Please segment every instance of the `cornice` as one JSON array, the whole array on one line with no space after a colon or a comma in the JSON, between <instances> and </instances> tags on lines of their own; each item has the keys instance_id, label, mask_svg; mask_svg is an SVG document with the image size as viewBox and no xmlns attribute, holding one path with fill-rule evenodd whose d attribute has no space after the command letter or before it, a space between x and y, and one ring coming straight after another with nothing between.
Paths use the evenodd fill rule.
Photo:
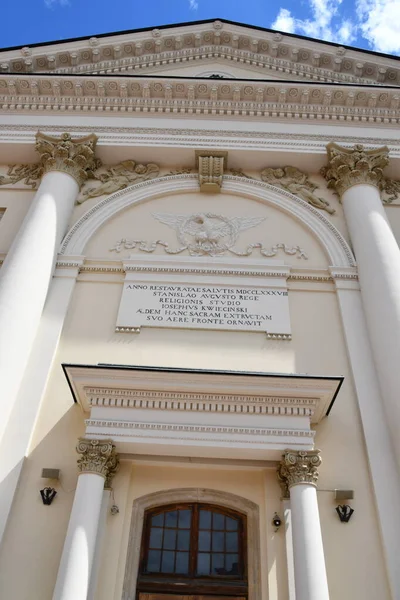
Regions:
<instances>
[{"instance_id":1,"label":"cornice","mask_svg":"<svg viewBox=\"0 0 400 600\"><path fill-rule=\"evenodd\" d=\"M99 387L85 388L86 399L89 407L110 407L159 410L165 411L210 412L218 412L234 414L268 414L276 416L313 416L318 405L318 400L314 398L300 397L245 395L203 393L199 392L194 393L167 391L150 391L138 389L114 389Z\"/></svg>"},{"instance_id":2,"label":"cornice","mask_svg":"<svg viewBox=\"0 0 400 600\"><path fill-rule=\"evenodd\" d=\"M233 129L217 130L185 128L178 129L163 127L124 127L116 126L111 122L102 126L94 126L89 123L85 126L74 125L71 129L72 135L86 135L94 132L98 137L98 147L108 145L128 147L142 145L159 147L161 145L194 149L220 147L244 150L295 150L300 153L305 152L311 152L321 154L326 158L326 145L332 141L345 145L352 146L356 143L362 143L367 147L371 146L384 145L388 146L392 158L400 158L400 139L385 137L370 137L367 133L363 136L326 134L300 133L277 133L273 131L264 131L254 130L238 131ZM38 125L0 124L0 143L17 143L34 144L36 134L38 130L54 135L60 135L63 131L62 126L49 125L45 119Z\"/></svg>"},{"instance_id":3,"label":"cornice","mask_svg":"<svg viewBox=\"0 0 400 600\"><path fill-rule=\"evenodd\" d=\"M126 115L137 114L193 116L198 117L227 116L231 119L242 117L257 119L263 118L306 121L311 120L372 123L397 124L399 120L400 90L393 88L380 89L372 86L363 88L322 85L315 83L298 83L230 80L167 78L142 78L122 77L116 78L101 76L95 78L35 76L2 75L0 79L0 100L1 112L24 113L29 112L58 111L63 114L98 113L105 115Z\"/></svg>"},{"instance_id":4,"label":"cornice","mask_svg":"<svg viewBox=\"0 0 400 600\"><path fill-rule=\"evenodd\" d=\"M400 80L400 70L398 62L388 57L373 55L360 51L331 45L316 41L286 36L278 32L262 31L248 27L216 21L212 23L188 25L142 32L135 32L113 36L66 42L50 46L16 49L0 53L0 68L3 73L49 73L61 74L88 73L92 74L154 71L158 72L175 65L198 64L199 61L220 60L230 64L235 63L258 70L263 78L268 77L269 72L287 79L296 77L313 80L352 83L398 84Z\"/></svg>"}]
</instances>

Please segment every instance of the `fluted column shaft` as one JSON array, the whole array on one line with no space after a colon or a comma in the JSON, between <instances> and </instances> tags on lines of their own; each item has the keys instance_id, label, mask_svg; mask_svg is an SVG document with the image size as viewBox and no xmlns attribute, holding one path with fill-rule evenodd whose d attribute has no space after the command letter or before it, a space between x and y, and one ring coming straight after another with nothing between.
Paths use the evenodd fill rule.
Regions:
<instances>
[{"instance_id":1,"label":"fluted column shaft","mask_svg":"<svg viewBox=\"0 0 400 600\"><path fill-rule=\"evenodd\" d=\"M328 147L329 165L325 172L330 186L334 188L341 197L346 220L356 258L362 299L374 360L376 367L391 439L400 468L400 404L399 400L400 380L399 358L400 354L400 250L389 223L380 196L380 188L383 182L382 169L388 164L388 148L380 148L376 150L365 151L361 145L348 150L331 143Z\"/></svg>"},{"instance_id":2,"label":"fluted column shaft","mask_svg":"<svg viewBox=\"0 0 400 600\"><path fill-rule=\"evenodd\" d=\"M78 441L77 450L82 456L78 461L80 472L71 513L53 596L53 600L87 600L91 578L103 498L104 483L106 479L110 480L118 468L118 460L112 440L89 440L82 438Z\"/></svg>"},{"instance_id":3,"label":"fluted column shaft","mask_svg":"<svg viewBox=\"0 0 400 600\"><path fill-rule=\"evenodd\" d=\"M75 201L87 169L93 165L96 136L84 138L78 142L71 139L66 133L59 140L38 134L36 147L40 155L40 169L42 173L42 180L25 218L0 270L0 401L2 417L0 423L0 440L3 435L10 414L23 376L39 325L41 316L61 241L68 227Z\"/></svg>"},{"instance_id":4,"label":"fluted column shaft","mask_svg":"<svg viewBox=\"0 0 400 600\"><path fill-rule=\"evenodd\" d=\"M290 495L290 500L292 524L293 550L296 600L329 600L329 593L327 580L316 490L316 484L318 477L318 468L321 462L318 450L304 451L295 451L287 450L284 455L278 471L280 481L286 480Z\"/></svg>"}]
</instances>

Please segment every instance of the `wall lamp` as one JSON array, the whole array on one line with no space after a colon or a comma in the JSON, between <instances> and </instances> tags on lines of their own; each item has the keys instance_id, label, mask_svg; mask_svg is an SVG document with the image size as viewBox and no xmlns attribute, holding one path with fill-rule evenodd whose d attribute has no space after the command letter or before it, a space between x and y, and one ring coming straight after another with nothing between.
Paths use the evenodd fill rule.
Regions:
<instances>
[{"instance_id":1,"label":"wall lamp","mask_svg":"<svg viewBox=\"0 0 400 600\"><path fill-rule=\"evenodd\" d=\"M47 486L40 490L40 494L44 505L51 505L54 499L57 494L57 492L54 487ZM60 474L60 469L50 468L43 468L42 471L41 477L45 479L59 480Z\"/></svg>"},{"instance_id":2,"label":"wall lamp","mask_svg":"<svg viewBox=\"0 0 400 600\"><path fill-rule=\"evenodd\" d=\"M340 504L336 507L336 511L339 517L340 521L344 523L348 523L350 519L354 512L354 509L348 504ZM334 491L335 497L334 495L335 501L342 502L346 500L350 500L354 499L354 490L341 490L335 489Z\"/></svg>"}]
</instances>

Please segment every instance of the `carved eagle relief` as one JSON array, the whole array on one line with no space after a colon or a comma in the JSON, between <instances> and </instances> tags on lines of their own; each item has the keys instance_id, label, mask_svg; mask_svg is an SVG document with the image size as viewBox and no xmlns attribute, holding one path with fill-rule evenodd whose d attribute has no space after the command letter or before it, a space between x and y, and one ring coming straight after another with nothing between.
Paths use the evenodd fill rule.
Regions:
<instances>
[{"instance_id":1,"label":"carved eagle relief","mask_svg":"<svg viewBox=\"0 0 400 600\"><path fill-rule=\"evenodd\" d=\"M180 244L188 249L191 255L199 256L204 255L217 256L222 254L233 247L238 239L240 232L258 225L265 220L265 217L227 217L212 213L200 213L189 215L183 215L168 213L153 213L153 217L159 221L175 230Z\"/></svg>"}]
</instances>

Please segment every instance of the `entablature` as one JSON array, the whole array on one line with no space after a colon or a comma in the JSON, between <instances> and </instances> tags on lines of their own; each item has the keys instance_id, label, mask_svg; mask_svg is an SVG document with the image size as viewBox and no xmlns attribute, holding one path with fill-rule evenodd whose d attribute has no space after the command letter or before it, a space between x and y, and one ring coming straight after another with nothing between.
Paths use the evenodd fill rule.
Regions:
<instances>
[{"instance_id":1,"label":"entablature","mask_svg":"<svg viewBox=\"0 0 400 600\"><path fill-rule=\"evenodd\" d=\"M234 120L243 116L257 120L261 118L299 120L343 121L368 123L395 124L399 122L400 94L398 88L389 86L378 88L372 85L343 85L277 81L237 80L222 80L180 77L115 77L102 75L81 77L72 76L2 75L0 79L0 101L1 111L23 113L27 111L37 113L48 110L69 114L101 112L105 116L129 116L150 113L154 115L188 115L197 117L226 115Z\"/></svg>"},{"instance_id":2,"label":"entablature","mask_svg":"<svg viewBox=\"0 0 400 600\"><path fill-rule=\"evenodd\" d=\"M315 377L306 375L233 372L115 365L62 365L73 395L88 417L86 435L115 437L123 451L136 451L150 454L160 452L160 447L165 446L166 455L204 455L276 459L286 446L312 447L315 433L311 426L318 424L330 410L343 381L342 377Z\"/></svg>"}]
</instances>

